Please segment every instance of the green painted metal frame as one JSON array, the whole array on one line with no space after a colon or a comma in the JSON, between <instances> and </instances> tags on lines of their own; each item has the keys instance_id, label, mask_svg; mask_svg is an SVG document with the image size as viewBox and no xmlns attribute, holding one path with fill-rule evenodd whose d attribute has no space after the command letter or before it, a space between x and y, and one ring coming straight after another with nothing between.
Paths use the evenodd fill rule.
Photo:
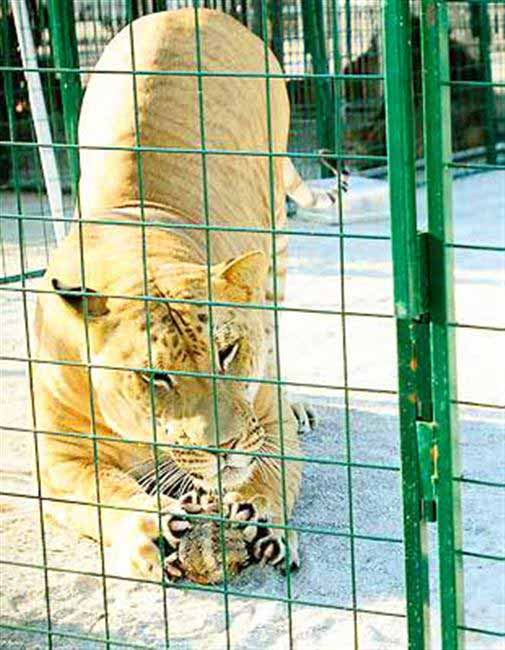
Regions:
<instances>
[{"instance_id":1,"label":"green painted metal frame","mask_svg":"<svg viewBox=\"0 0 505 650\"><path fill-rule=\"evenodd\" d=\"M329 76L328 55L327 57L324 23L324 8L322 0L302 0L302 11L304 38L306 53L310 55L314 74L325 76L315 79L316 111L316 123L318 144L319 148L331 152L335 151L335 140L334 123L335 103ZM332 175L326 166L321 164L321 176L326 177Z\"/></svg>"},{"instance_id":2,"label":"green painted metal frame","mask_svg":"<svg viewBox=\"0 0 505 650\"><path fill-rule=\"evenodd\" d=\"M452 199L451 172L447 164L451 158L450 88L444 83L449 77L448 30L447 3L443 0L422 0L423 111L425 124L431 127L424 129L424 138L427 185L428 227L428 255L430 334L432 374L433 417L438 429L438 527L442 641L444 650L462 650L465 639L459 628L463 623L463 584L462 557L455 551L462 548L459 485L452 479L458 472L458 445L455 407L456 393L454 330L447 325L454 320L453 293L453 250L447 245L453 242L452 229Z\"/></svg>"},{"instance_id":3,"label":"green painted metal frame","mask_svg":"<svg viewBox=\"0 0 505 650\"><path fill-rule=\"evenodd\" d=\"M399 392L402 448L402 468L409 636L409 647L415 650L429 648L430 640L427 522L437 522L442 646L444 650L462 650L464 640L461 632L463 599L461 556L459 491L453 479L457 472L457 432L454 403L456 398L453 329L448 325L453 322L452 251L447 245L452 242L451 205L451 133L447 5L446 0L422 0L423 107L428 211L428 231L418 234L416 216L412 74L410 48L410 13L408 4L399 0L386 0L384 8L386 89L394 278L399 367Z\"/></svg>"},{"instance_id":4,"label":"green painted metal frame","mask_svg":"<svg viewBox=\"0 0 505 650\"><path fill-rule=\"evenodd\" d=\"M73 2L66 0L49 0L47 4L50 28L52 50L54 57L55 67L66 71L60 73L60 84L62 99L64 123L66 142L72 144L78 144L78 119L82 93L81 78L78 72L69 72L69 70L79 70L79 59L76 34ZM79 175L79 155L77 150L68 149L68 153L72 178L72 188L76 191Z\"/></svg>"},{"instance_id":5,"label":"green painted metal frame","mask_svg":"<svg viewBox=\"0 0 505 650\"><path fill-rule=\"evenodd\" d=\"M391 216L391 229L394 272L394 291L397 335L400 421L401 435L402 477L406 585L409 649L423 650L429 646L429 590L427 536L426 524L421 517L421 504L423 496L417 441L417 387L416 326L421 317L423 305L419 267L419 252L416 217L416 201L414 111L413 85L410 50L410 32L411 18L409 4L403 0L384 0L384 15L385 80Z\"/></svg>"},{"instance_id":6,"label":"green painted metal frame","mask_svg":"<svg viewBox=\"0 0 505 650\"><path fill-rule=\"evenodd\" d=\"M457 428L455 418L454 320L452 298L451 170L458 164L450 162L450 91L447 40L447 2L443 0L422 0L424 123L431 126L424 129L429 220L427 233L417 232L414 110L410 44L410 12L407 0L384 0L384 20L386 85L395 307L397 330L408 636L410 650L427 650L430 640L427 523L437 521L439 544L439 563L443 650L463 650L464 638L460 510L457 453ZM306 0L302 2L307 50L311 54L315 73L323 76L315 79L321 145L333 151L340 165L344 156L341 145L341 114L335 110L341 95L342 77L330 75L326 55L321 0ZM49 5L56 69L60 69L67 145L59 144L77 159L77 118L81 92L78 72L79 66L73 18L65 0L50 0ZM357 602L353 547L355 538L400 543L401 540L354 534L352 507L352 469L368 466L352 461L349 425L349 388L346 368L345 379L343 388L346 401L346 461L323 461L308 457L296 459L331 464L348 469L350 531L344 534L311 527L308 532L348 537L352 556L354 647L358 647L358 616L361 612ZM342 329L345 336L344 248L345 238L361 237L344 233L340 195L338 240L341 266L341 312L328 312L342 317ZM22 280L22 287L12 291L37 293L37 289L25 288L25 281L39 272L26 269L22 258L22 276L1 278L0 282ZM203 107L200 103L202 169L204 178L207 171ZM290 620L293 602L304 604L292 598L289 570L286 598L266 597L286 604ZM229 588L226 576L224 587L205 590L223 595L227 613L229 596L242 594ZM258 17L262 37L267 37L267 5L257 2L263 8ZM281 311L306 311L274 304L247 308L272 309L276 320ZM18 222L22 252L23 221L41 219L23 215L19 205ZM337 1L333 0L332 27L334 38L338 37ZM285 229L282 234L325 236L329 234ZM149 304L156 299L145 295L137 297L146 304L149 346ZM209 376L214 384L227 378L216 374L215 359ZM48 640L66 633L52 632L48 599ZM334 70L340 69L340 51L334 44ZM280 380L280 371L275 379L264 381L278 387L291 384ZM270 229L262 230L274 239L278 232L273 221ZM207 210L204 230L208 236L216 227L209 225ZM141 149L137 141L140 184L142 178ZM267 154L271 168L276 154L270 146ZM212 307L222 305L211 300L207 302L212 324ZM482 57L490 54L484 41L481 45ZM290 529L286 519L276 527ZM372 468L397 471L394 467L376 466ZM233 381L249 381L248 377L234 377ZM107 634L107 647L116 644ZM157 227L140 221L141 228ZM281 452L279 460L293 460ZM269 93L268 69L264 80ZM43 564L45 574L54 569ZM201 70L197 82L203 88ZM252 598L266 598L257 594L247 594ZM24 144L13 142L12 150ZM219 446L207 450L220 453ZM347 360L344 341L344 366ZM230 621L226 612L227 633ZM136 3L130 2L131 13Z\"/></svg>"},{"instance_id":7,"label":"green painted metal frame","mask_svg":"<svg viewBox=\"0 0 505 650\"><path fill-rule=\"evenodd\" d=\"M488 164L493 164L497 162L497 153L496 149L497 141L497 127L496 100L492 82L491 47L490 49L491 39L489 13L487 3L473 1L470 4L471 19L475 22L474 26L478 36L479 42L479 58L487 84L484 90L484 102L485 124L486 130L485 134L486 150L486 156Z\"/></svg>"}]
</instances>

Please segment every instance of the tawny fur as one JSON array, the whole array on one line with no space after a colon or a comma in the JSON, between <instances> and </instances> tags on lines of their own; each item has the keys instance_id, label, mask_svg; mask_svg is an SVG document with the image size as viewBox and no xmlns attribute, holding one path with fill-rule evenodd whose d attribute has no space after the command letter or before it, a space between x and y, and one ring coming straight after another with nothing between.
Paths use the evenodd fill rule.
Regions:
<instances>
[{"instance_id":1,"label":"tawny fur","mask_svg":"<svg viewBox=\"0 0 505 650\"><path fill-rule=\"evenodd\" d=\"M240 348L225 374L263 379L269 365L266 332L272 331L272 317L269 311L234 307L235 303L262 304L266 298L273 239L272 234L195 230L191 225L269 228L285 225L283 157L201 154L202 144L210 151L285 152L290 110L284 80L258 78L202 76L203 106L199 102L197 76L92 74L83 102L79 132L81 149L80 215L93 223L76 224L52 258L41 288L52 291L52 280L69 287L84 286L110 298L90 297L86 305L49 292L39 296L35 326L39 359L66 363L62 365L35 364L35 416L41 435L43 493L50 511L58 520L82 534L102 540L112 551L115 573L159 579L157 498L148 495L139 477L153 462L152 400L154 404L157 442L209 447L228 442L243 451L298 455L297 425L289 404L273 384L236 381L217 381L219 432L215 427L212 372L212 345L217 353L238 341ZM137 20L111 41L96 68L103 71L131 71L133 51L136 71L197 71L194 10L160 12ZM222 474L222 486L245 502L263 496L266 513L275 523L283 523L282 504L285 487L289 515L299 489L301 463L285 462L285 485L278 457L251 462L251 457L230 453L230 470ZM203 9L199 13L202 69L207 72L264 73L264 44L231 17ZM159 446L160 463L168 459L207 491L217 489L216 456L208 451L175 449ZM151 365L160 370L204 373L201 377L173 376L174 389L151 388L139 371ZM232 304L212 309L214 332L209 340L208 307L162 302L163 298L209 300ZM176 544L170 523L181 508L171 496L162 498L163 532ZM185 153L135 152L137 146L183 148ZM269 53L268 72L280 73L278 61ZM267 93L271 108L271 130L267 129ZM148 303L130 299L148 294L154 299ZM64 502L101 503L100 514L94 505L75 505ZM209 296L206 261L212 261ZM148 356L147 331L150 330L152 357ZM140 228L140 219L157 225ZM296 539L292 538L292 556L296 555ZM122 151L99 149L120 146Z\"/></svg>"}]
</instances>

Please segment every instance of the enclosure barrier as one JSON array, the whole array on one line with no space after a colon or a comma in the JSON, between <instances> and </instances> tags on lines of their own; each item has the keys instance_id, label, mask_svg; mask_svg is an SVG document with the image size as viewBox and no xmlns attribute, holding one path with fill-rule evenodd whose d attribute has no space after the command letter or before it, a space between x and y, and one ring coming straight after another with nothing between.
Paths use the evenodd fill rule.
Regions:
<instances>
[{"instance_id":1,"label":"enclosure barrier","mask_svg":"<svg viewBox=\"0 0 505 650\"><path fill-rule=\"evenodd\" d=\"M252 232L272 240L273 304L238 304L242 309L265 310L273 315L275 342L275 375L259 379L220 373L213 346L211 373L172 372L176 376L200 376L212 380L217 445L197 448L213 453L221 463L218 408L220 382L233 381L270 385L276 390L281 441L280 454L236 451L242 455L277 458L282 463L279 488L283 503L283 521L272 528L327 536L348 542L351 603L306 600L295 595L288 551L285 563L285 595L246 593L234 587L225 567L223 585L211 586L163 581L165 647L171 647L170 614L166 606L172 590L204 591L223 599L227 650L234 647L230 632L230 598L239 597L283 603L290 648L304 647L296 642L292 608L299 605L350 612L353 629L353 649L359 650L361 617L373 615L405 620L411 650L428 650L433 627L430 602L429 557L437 557L441 622L436 631L445 650L475 649L482 638L503 638L503 631L464 624L465 596L462 583L465 556L493 562L505 559L466 548L462 541L460 490L467 484L505 488L505 484L463 476L458 465L457 409L464 404L484 409L503 409L505 405L462 402L456 390L454 335L461 327L503 332L504 328L456 321L453 308L453 250L481 250L503 255L504 246L458 243L452 235L451 180L453 172L505 170L500 155L496 94L505 82L492 82L489 15L505 22L505 6L498 2L469 2L469 7L480 20L480 54L485 80L450 79L448 11L454 1L421 0L419 18L422 55L422 130L428 216L426 231L419 229L416 204L418 136L415 71L412 62L413 13L404 0L384 0L381 7L384 71L342 71L344 63L352 64L352 2L302 2L304 57L311 60L312 71L284 73L288 85L300 79L314 90L317 134L308 151L292 149L289 154L296 162L309 162L319 171L319 145L329 148L339 179L345 164L387 165L391 207L391 235L349 232L345 218L344 199L339 188L335 227L276 227L274 161L287 154L274 150L268 109L268 151L215 150L206 147L205 78L212 75L203 69L197 2L187 4L195 8L197 71L182 74L197 78L200 140L192 150L142 146L137 123L135 146L124 148L136 153L142 216L138 222L110 219L100 223L142 230L143 295L104 297L136 300L144 305L149 368L98 366L91 361L86 300L93 294L83 289L87 351L86 363L58 362L85 367L91 387L94 367L150 373L151 426L156 479L160 476L159 450L170 448L193 450L192 445L172 445L159 441L155 413L155 393L150 310L156 303L184 303L208 308L208 336L212 341L214 309L238 305L212 299L210 240L215 233ZM197 154L201 157L203 206L200 225L171 223L174 232L202 231L206 239L208 300L172 299L149 296L146 241L148 229L168 226L143 218L143 153ZM91 221L80 214L77 201L75 220L50 216L43 201L34 210L25 201L20 160L28 151L36 155L49 145L17 136L14 79L23 69L6 58L1 66L10 134L0 144L10 154L12 203L1 209L2 292L22 303L25 353L2 354L2 361L28 367L28 400L33 408L33 365L56 363L34 355L29 324L31 305L40 290L32 280L42 274L53 242L48 225L74 222L81 231ZM105 648L146 646L114 637L110 629L104 547L100 542L101 572L94 573L56 568L48 560L44 511L49 498L41 492L38 447L41 437L56 433L93 442L96 483L98 517L115 506L101 502L97 468L100 434L95 430L66 433L40 430L34 407L31 427L13 426L3 413L2 430L33 436L38 490L36 495L4 491L3 496L36 500L40 515L42 564L1 558L5 567L34 568L44 573L47 624L43 627L1 622L3 630L45 633L49 649L58 645L61 639L103 642ZM54 85L59 86L63 124L53 126L60 139L51 145L63 167L68 154L72 192L76 196L78 165L77 119L82 87L92 68L81 64L74 11L65 0L49 0L47 7L52 61L38 71L47 77L47 94L55 100ZM269 165L270 226L266 228L236 228L211 222L206 168L209 156L245 155L266 157ZM339 270L339 310L282 305L277 278L276 240L283 236L329 239L334 243ZM330 315L340 327L343 383L287 381L281 365L279 333L282 314ZM307 454L295 457L285 454L281 395L281 388L325 390L342 400L344 458ZM344 470L347 493L347 526L295 525L288 521L286 501L287 460ZM353 242L379 243L391 240L394 282L394 313L359 311L347 309L347 246ZM398 396L400 423L401 463L362 462L353 455L352 400L359 395ZM348 340L355 318L396 323L398 391L350 382ZM405 612L372 609L359 603L357 546L362 541L402 548L405 559ZM51 611L51 576L62 571L94 576L102 579L104 636L76 634L60 629ZM356 520L355 476L358 471L398 476L401 470L404 538L361 532ZM345 142L345 115L340 109L351 80L362 89L385 86L385 117L389 153L350 153ZM264 78L269 109L272 74L268 66L268 42L288 68L288 11L292 3L268 2L227 3L219 7L234 14L264 38L265 73L243 76ZM476 160L454 160L451 140L451 94L464 88L485 92L485 154ZM188 515L188 519L217 521L220 525L221 553L226 561L222 491L219 485L220 515ZM165 2L127 2L127 24L143 10L164 10ZM12 52L8 1L2 0L2 41L5 53ZM41 252L32 249L29 230L41 226L45 237ZM428 526L437 527L438 550L428 548ZM138 78L147 72L133 68L130 72L135 103ZM81 287L87 287L84 254L81 246ZM92 390L89 397L92 421L96 410ZM131 51L135 51L133 28L129 28ZM160 490L157 484L158 513L161 523Z\"/></svg>"}]
</instances>

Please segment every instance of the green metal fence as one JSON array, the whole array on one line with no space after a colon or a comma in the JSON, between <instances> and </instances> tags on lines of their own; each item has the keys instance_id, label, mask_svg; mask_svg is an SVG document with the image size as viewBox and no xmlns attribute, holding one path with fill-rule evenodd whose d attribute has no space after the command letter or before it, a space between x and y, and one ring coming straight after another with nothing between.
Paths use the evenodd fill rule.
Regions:
<instances>
[{"instance_id":1,"label":"green metal fence","mask_svg":"<svg viewBox=\"0 0 505 650\"><path fill-rule=\"evenodd\" d=\"M183 5L195 7L197 69L184 75L197 78L199 137L192 152L173 147L157 153L197 155L201 158L202 213L197 224L170 223L171 232L202 232L207 270L207 300L175 299L149 295L147 238L150 230L167 226L149 219L143 196L143 155L151 150L142 145L137 123L133 148L137 162L141 217L134 224L109 216L103 227L140 229L144 288L133 299L144 305L148 368L120 367L125 372L149 372L152 438L156 478L160 473L158 451L194 447L164 442L156 417L156 362L153 358L151 314L157 304L188 304L208 311L208 336L211 341L216 310L235 306L212 298L212 238L224 231L229 238L245 231L271 240L274 280L272 304L240 303L238 307L272 314L275 359L273 376L257 377L222 375L212 346L210 371L199 374L212 382L217 444L201 448L221 460L219 395L223 382L252 382L273 388L279 421L283 423L283 389L325 390L340 407L342 455L305 451L295 458L286 453L282 423L278 459L282 521L273 527L284 531L297 530L303 541L316 534L346 545L350 599L313 599L298 595L288 551L281 594L240 589L226 570L225 523L222 486L219 481L219 512L213 515L189 514L188 519L218 521L224 572L222 584L204 587L190 582L162 581L164 640L154 646L116 637L111 624L104 545L101 539L99 570L90 574L101 580L103 635L68 631L52 613L53 578L62 572L86 575L77 558L73 567L61 569L48 558L45 513L53 499L42 492L38 454L42 437L57 434L91 441L96 479L96 506L100 532L103 515L115 506L100 501L98 450L103 438L95 426L96 396L90 390L91 431L54 432L39 428L35 407L30 425L23 426L5 410L0 424L4 434L33 435L37 484L35 493L3 491L5 498L34 500L40 510L41 560L12 558L3 548L1 563L7 572L35 569L44 575L45 622L34 625L28 620L7 619L0 624L5 634L24 633L42 639L40 647L69 647L78 641L95 647L178 647L170 632L177 614L166 605L174 591L209 593L221 600L225 627L221 648L234 648L232 612L234 598L280 603L289 648L317 648L317 641L296 636L296 607L348 613L352 624L346 648L369 650L362 636L367 615L405 624L405 635L396 646L422 650L433 644L446 650L498 648L505 633L478 620L466 621L465 560L474 559L502 570L504 554L466 546L462 534L466 522L479 514L461 506L461 494L470 485L484 501L488 489L503 491L505 484L496 477L483 479L460 470L457 413L464 407L502 414L505 405L461 398L456 387L455 338L462 329L504 335L504 324L458 321L453 307L454 254L504 254L505 248L499 237L486 243L461 242L452 234L452 179L454 172L503 172L503 128L505 77L505 6L501 2L403 1L214 2L249 27L265 41L265 73L245 76L265 79L268 114L268 147L261 151L216 151L206 147L205 58L198 29L200 3L128 2L70 2L51 0L30 5L43 85L51 117L55 150L62 175L69 179L65 196L67 215L72 212L79 174L77 120L82 91L103 48L113 35L139 15ZM56 219L49 212L38 158L42 146L36 139L23 89L23 69L15 54L15 33L8 1L2 0L2 108L8 129L0 144L6 182L1 197L2 294L21 306L16 327L23 329L21 348L5 344L1 362L27 367L26 404L33 406L33 376L37 369L56 364L82 366L92 387L94 368L89 342L88 305L85 309L86 348L82 362L56 361L35 355L29 324L34 300L45 292L36 285L56 244L52 226L63 223L81 235L91 221L75 206L76 217ZM328 227L318 222L277 226L274 168L277 159L289 155L306 175L321 174L319 148L328 148L340 179L342 167L386 169L390 195L390 233L379 232L371 225L355 229L347 223L344 198L339 189L334 225ZM210 156L257 155L268 160L270 224L264 228L221 226L211 218L207 177ZM339 308L307 307L307 300L283 305L276 277L276 242L282 237L329 242L338 268L334 286ZM340 383L331 371L311 383L289 379L281 366L281 319L285 316L327 316L339 334ZM330 485L343 481L345 517L294 525L288 517L286 499L289 464L303 462L310 468L329 467L334 474ZM400 453L389 461L362 460L357 452L359 433L353 426L353 402L367 396L398 398ZM349 342L360 319L371 337L383 321L396 327L398 388L353 382ZM394 310L360 310L353 307L349 279L356 244L389 246L392 260ZM363 604L359 588L362 578L360 551L362 543L394 553L400 548L405 562L404 601L399 609ZM401 479L403 535L391 535L361 526L359 517L361 476L369 483ZM275 150L271 133L270 86L276 75L268 68L267 42L282 62L294 114L288 155ZM421 229L416 202L420 156L424 158L427 224ZM82 248L79 296L89 300ZM130 73L136 103L136 79L143 73L133 67ZM238 451L242 455L262 458L269 453ZM195 372L170 371L176 377L195 376ZM454 155L472 148L472 158ZM231 81L238 75L222 71ZM157 485L158 514L161 495Z\"/></svg>"},{"instance_id":2,"label":"green metal fence","mask_svg":"<svg viewBox=\"0 0 505 650\"><path fill-rule=\"evenodd\" d=\"M269 43L289 77L287 81L293 111L290 137L292 150L308 154L317 148L335 148L332 123L335 119L331 85L311 75L332 72L337 68L347 77L339 101L344 117L341 135L343 151L352 156L347 162L352 169L377 168L383 163L386 152L384 89L382 81L384 56L381 23L381 4L379 0L343 0L334 6L324 0L313 3L294 1L281 3L268 2L266 15ZM479 82L473 85L459 83L451 87L453 150L466 158L483 158L492 163L502 149L505 130L505 104L502 93L483 83L494 78L503 79L503 66L499 60L505 47L505 36L500 4L449 0L449 77L456 82ZM74 68L78 65L84 71L77 77L69 76L66 81L72 85L85 87L89 71L96 62L106 44L130 19L152 11L188 6L184 1L139 2L129 1L73 2L73 13L55 16L46 0L33 0L28 4L41 67L51 68L53 55L49 30L69 23L66 47L59 53L57 41L53 49L59 66ZM417 157L422 157L422 123L420 3L412 3L412 48ZM261 3L224 1L206 4L231 14L258 34L263 33ZM13 77L13 91L17 101L15 120L17 137L29 142L33 136L26 87L21 73ZM43 75L55 137L62 135L60 75L47 72ZM21 177L25 186L34 187L38 178L36 157L31 149L20 153ZM296 162L302 173L310 177L326 171L309 158L299 158ZM3 153L3 172L10 179L9 157ZM19 54L14 47L10 54L12 65L20 65ZM0 115L0 129L8 133L7 115ZM340 48L334 53L333 42L336 29ZM66 2L61 11L67 12L72 5Z\"/></svg>"}]
</instances>

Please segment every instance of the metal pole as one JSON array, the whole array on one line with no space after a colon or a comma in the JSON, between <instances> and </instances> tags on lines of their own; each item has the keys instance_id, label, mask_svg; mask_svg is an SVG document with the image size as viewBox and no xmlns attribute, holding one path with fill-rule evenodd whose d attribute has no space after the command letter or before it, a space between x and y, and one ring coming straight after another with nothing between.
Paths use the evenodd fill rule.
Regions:
<instances>
[{"instance_id":1,"label":"metal pole","mask_svg":"<svg viewBox=\"0 0 505 650\"><path fill-rule=\"evenodd\" d=\"M57 68L74 69L76 73L66 72L60 73L64 123L66 139L68 144L78 144L78 118L82 92L80 76L78 72L79 66L79 60L75 26L73 2L68 2L64 0L49 0L48 7L51 41L54 61ZM69 151L69 157L74 190L76 189L79 177L79 165L78 152L75 148Z\"/></svg>"},{"instance_id":2,"label":"metal pole","mask_svg":"<svg viewBox=\"0 0 505 650\"><path fill-rule=\"evenodd\" d=\"M352 19L351 0L345 0L345 13L346 35L346 47L347 63L350 65L352 61Z\"/></svg>"},{"instance_id":3,"label":"metal pole","mask_svg":"<svg viewBox=\"0 0 505 650\"><path fill-rule=\"evenodd\" d=\"M486 154L487 162L493 164L497 162L496 146L497 136L495 94L492 83L492 69L490 52L491 34L489 15L487 3L480 3L471 5L472 18L476 25L479 42L479 58L484 77L488 84L482 91L484 96L483 100L484 102L485 128Z\"/></svg>"},{"instance_id":4,"label":"metal pole","mask_svg":"<svg viewBox=\"0 0 505 650\"><path fill-rule=\"evenodd\" d=\"M269 5L269 11L272 27L272 50L282 67L284 67L283 54L283 44L284 40L283 35L283 23L282 6L283 8L282 0L270 0Z\"/></svg>"},{"instance_id":5,"label":"metal pole","mask_svg":"<svg viewBox=\"0 0 505 650\"><path fill-rule=\"evenodd\" d=\"M329 75L328 57L326 53L323 6L321 0L302 0L302 10L304 37L304 41L311 57L313 70L315 74ZM331 152L335 151L334 121L333 114L335 110L332 95L329 77L315 80L316 108L316 123L319 148ZM322 165L321 172L323 177L332 176L332 172Z\"/></svg>"},{"instance_id":6,"label":"metal pole","mask_svg":"<svg viewBox=\"0 0 505 650\"><path fill-rule=\"evenodd\" d=\"M445 245L452 241L451 172L447 165L451 155L451 127L450 88L443 84L449 77L448 23L446 3L442 0L422 0L423 106L428 215L428 266L429 298L432 375L433 418L438 430L438 526L442 640L444 650L462 650L464 635L459 633L458 626L463 624L462 557L455 552L461 548L460 501L459 489L453 480L457 466L458 441L455 409L452 402L456 397L456 379L453 331L447 323L453 321L452 250Z\"/></svg>"},{"instance_id":7,"label":"metal pole","mask_svg":"<svg viewBox=\"0 0 505 650\"><path fill-rule=\"evenodd\" d=\"M343 114L342 110L343 94L343 83L341 79L332 79L333 112L332 116L333 122L333 136L335 153L340 157L343 153L344 133ZM330 18L331 22L333 54L333 69L335 74L339 74L342 69L341 44L341 37L339 21L340 14L339 0L332 0L331 14ZM339 157L337 165L339 170L342 170L343 164Z\"/></svg>"},{"instance_id":8,"label":"metal pole","mask_svg":"<svg viewBox=\"0 0 505 650\"><path fill-rule=\"evenodd\" d=\"M11 4L23 67L33 70L24 72L26 78L32 118L38 143L44 146L38 148L45 181L52 218L57 220L52 223L57 243L65 236L65 224L60 220L64 218L64 211L61 181L54 150L49 118L44 96L39 72L32 71L38 67L38 62L29 20L29 16L25 0L12 0Z\"/></svg>"},{"instance_id":9,"label":"metal pole","mask_svg":"<svg viewBox=\"0 0 505 650\"><path fill-rule=\"evenodd\" d=\"M416 220L415 142L411 41L410 34L411 16L408 3L404 0L385 0L383 12L384 27L386 110L394 281L394 290L397 331L403 512L404 529L408 635L410 650L424 650L429 647L429 593L427 539L427 528L422 516L423 493L417 437L418 389L417 363L418 333L423 306L419 269L419 251Z\"/></svg>"},{"instance_id":10,"label":"metal pole","mask_svg":"<svg viewBox=\"0 0 505 650\"><path fill-rule=\"evenodd\" d=\"M251 0L252 12L251 27L251 31L255 34L261 38L263 37L263 23L262 0Z\"/></svg>"}]
</instances>

